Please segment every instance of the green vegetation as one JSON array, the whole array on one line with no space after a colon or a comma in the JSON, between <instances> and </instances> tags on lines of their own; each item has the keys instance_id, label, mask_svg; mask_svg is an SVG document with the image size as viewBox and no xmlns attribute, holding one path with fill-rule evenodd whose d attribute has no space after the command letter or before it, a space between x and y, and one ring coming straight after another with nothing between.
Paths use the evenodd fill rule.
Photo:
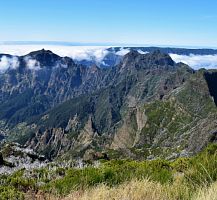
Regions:
<instances>
[{"instance_id":1,"label":"green vegetation","mask_svg":"<svg viewBox=\"0 0 217 200\"><path fill-rule=\"evenodd\" d=\"M24 176L24 170L20 170L9 176L5 175L1 175L0 178L1 182L0 191L0 199L3 200L9 199L14 200L20 200L24 199L24 194L29 191L31 190L35 190L36 188L36 180L33 178L28 178Z\"/></svg>"},{"instance_id":2,"label":"green vegetation","mask_svg":"<svg viewBox=\"0 0 217 200\"><path fill-rule=\"evenodd\" d=\"M147 177L147 176L154 180L158 181L162 183L172 181L172 174L170 170L170 166L168 162L159 160L154 161L150 162L146 162L126 161L119 160L115 161L111 161L104 163L101 167L97 168L91 167L84 168L83 170L77 169L70 169L66 171L66 175L64 178L55 180L47 184L44 188L47 192L51 192L56 193L61 195L65 195L69 193L73 190L83 189L100 184L100 183L104 183L109 186L113 186L135 178L141 179Z\"/></svg>"},{"instance_id":3,"label":"green vegetation","mask_svg":"<svg viewBox=\"0 0 217 200\"><path fill-rule=\"evenodd\" d=\"M34 94L33 90L29 89L26 90L26 91L22 93L9 98L6 102L1 103L0 108L0 119L2 120L6 120L7 123L12 127L18 123L31 120L33 117L45 112L45 110L49 108L48 101L46 97L42 95L43 96L34 96Z\"/></svg>"},{"instance_id":4,"label":"green vegetation","mask_svg":"<svg viewBox=\"0 0 217 200\"><path fill-rule=\"evenodd\" d=\"M209 113L215 113L216 111L216 107L214 102L211 96L210 95L208 86L206 81L204 78L204 70L200 69L197 73L193 74L190 78L185 84L179 91L176 96L177 100L183 105L184 105L186 110L188 110L191 114L200 118L206 118Z\"/></svg>"},{"instance_id":5,"label":"green vegetation","mask_svg":"<svg viewBox=\"0 0 217 200\"><path fill-rule=\"evenodd\" d=\"M148 179L158 184L167 185L174 185L178 178L180 182L180 186L183 185L187 188L189 195L193 195L196 190L202 187L208 186L217 181L217 144L213 144L209 146L202 152L191 158L180 158L170 162L163 160L143 161L121 160L101 161L101 165L97 167L90 166L82 169L70 168L59 168L50 171L46 168L31 171L31 173L24 170L21 170L9 176L1 175L1 179L0 196L4 197L4 199L23 199L24 194L29 191L36 191L40 190L47 194L51 194L59 196L64 196L74 191L83 190L103 184L107 185L109 187L117 186L126 182L133 180L141 180ZM182 199L181 196L177 199Z\"/></svg>"},{"instance_id":6,"label":"green vegetation","mask_svg":"<svg viewBox=\"0 0 217 200\"><path fill-rule=\"evenodd\" d=\"M193 119L191 115L176 102L175 101L171 101L167 100L169 101L154 101L153 103L145 104L145 112L147 116L148 120L146 125L143 129L142 132L150 143L156 135L160 132L164 131L164 135L166 135L170 137L168 138L173 138L178 134L180 135L186 132L186 129L189 129L189 127ZM160 145L161 141L159 141Z\"/></svg>"},{"instance_id":7,"label":"green vegetation","mask_svg":"<svg viewBox=\"0 0 217 200\"><path fill-rule=\"evenodd\" d=\"M21 192L17 190L13 187L7 186L0 186L0 199L3 200L23 200L24 198L24 194Z\"/></svg>"}]
</instances>

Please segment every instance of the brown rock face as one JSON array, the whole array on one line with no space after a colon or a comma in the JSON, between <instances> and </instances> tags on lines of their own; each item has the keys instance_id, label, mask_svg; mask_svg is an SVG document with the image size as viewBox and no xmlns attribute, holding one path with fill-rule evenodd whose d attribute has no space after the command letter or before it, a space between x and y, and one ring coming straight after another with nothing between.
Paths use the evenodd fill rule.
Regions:
<instances>
[{"instance_id":1,"label":"brown rock face","mask_svg":"<svg viewBox=\"0 0 217 200\"><path fill-rule=\"evenodd\" d=\"M42 69L32 72L25 65L15 70L10 70L0 77L0 92L0 119L6 124L1 126L6 130L12 140L16 138L28 146L44 154L49 158L66 155L73 157L82 157L97 152L121 152L123 148L128 157L140 157L145 158L153 153L166 154L173 152L187 151L198 152L211 141L215 141L216 121L215 88L212 83L215 78L212 77L210 82L203 71L196 72L186 65L181 63L177 64L166 54L156 51L152 53L142 55L135 51L125 55L122 61L115 67L103 69L93 66L89 68L76 64L69 58L63 58L43 50L27 55L41 62ZM24 58L20 58L20 63L24 62ZM26 125L21 127L21 122Z\"/></svg>"}]
</instances>

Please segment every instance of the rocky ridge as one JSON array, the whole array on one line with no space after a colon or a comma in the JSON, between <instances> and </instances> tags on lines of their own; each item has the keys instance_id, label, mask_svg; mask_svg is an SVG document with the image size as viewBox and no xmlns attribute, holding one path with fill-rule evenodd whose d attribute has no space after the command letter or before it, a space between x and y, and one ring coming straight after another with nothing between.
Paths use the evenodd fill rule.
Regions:
<instances>
[{"instance_id":1,"label":"rocky ridge","mask_svg":"<svg viewBox=\"0 0 217 200\"><path fill-rule=\"evenodd\" d=\"M125 55L118 65L110 68L100 68L94 65L88 68L74 63L70 58L62 58L49 51L42 50L28 54L30 58L36 60L41 68L37 70L33 70L22 64L23 57L19 58L20 64L19 68L9 70L0 76L1 83L0 96L3 103L0 107L2 124L2 131L7 133L8 139L18 141L43 154L48 158L61 157L88 157L88 152L105 152L111 157L129 157L137 159L154 158L163 156L168 158L175 154L180 156L193 154L199 151L210 142L215 142L217 123L215 99L215 85L216 81L215 71L209 71L203 70L195 71L183 63L175 63L168 54L157 51L146 54L141 54L136 51L132 51Z\"/></svg>"}]
</instances>

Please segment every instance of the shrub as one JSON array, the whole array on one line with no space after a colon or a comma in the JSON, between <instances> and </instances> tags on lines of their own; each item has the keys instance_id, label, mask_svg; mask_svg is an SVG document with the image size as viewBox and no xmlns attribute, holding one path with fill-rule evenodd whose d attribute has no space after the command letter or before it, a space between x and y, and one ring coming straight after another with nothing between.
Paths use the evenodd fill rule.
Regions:
<instances>
[{"instance_id":1,"label":"shrub","mask_svg":"<svg viewBox=\"0 0 217 200\"><path fill-rule=\"evenodd\" d=\"M10 186L0 186L0 199L3 200L24 200L24 194L21 192Z\"/></svg>"},{"instance_id":2,"label":"shrub","mask_svg":"<svg viewBox=\"0 0 217 200\"><path fill-rule=\"evenodd\" d=\"M215 144L209 145L206 149L196 156L192 158L191 157L191 161L189 167L186 169L185 174L186 179L193 183L191 184L198 185L207 185L215 181L217 181L217 145Z\"/></svg>"},{"instance_id":3,"label":"shrub","mask_svg":"<svg viewBox=\"0 0 217 200\"><path fill-rule=\"evenodd\" d=\"M190 163L190 159L188 158L180 158L176 159L173 163L172 161L171 166L174 170L175 171L179 172L183 172L187 170L189 167Z\"/></svg>"}]
</instances>

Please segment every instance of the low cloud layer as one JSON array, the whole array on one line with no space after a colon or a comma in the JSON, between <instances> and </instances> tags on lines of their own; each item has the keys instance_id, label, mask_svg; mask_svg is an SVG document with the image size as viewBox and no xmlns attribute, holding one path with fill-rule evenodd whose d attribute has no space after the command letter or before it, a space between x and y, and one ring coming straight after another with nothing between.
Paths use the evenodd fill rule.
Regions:
<instances>
[{"instance_id":1,"label":"low cloud layer","mask_svg":"<svg viewBox=\"0 0 217 200\"><path fill-rule=\"evenodd\" d=\"M39 50L44 48L45 49L50 50L57 54L61 56L67 56L79 61L84 60L94 60L98 63L102 62L103 58L110 52L107 50L108 46L70 46L43 45L0 45L0 53L5 53L19 56L28 54L29 52ZM217 55L191 55L187 56L185 55L169 54L175 62L182 62L187 64L191 67L195 69L203 68L210 69L217 69ZM0 70L9 68L7 66L13 67L17 67L17 60L16 56L11 59L2 57L0 64ZM29 59L25 62L27 62L27 66L31 69L40 67L38 63L33 60ZM126 54L131 50L127 49L122 49L115 54L122 56ZM148 52L144 52L140 50L138 52L143 54Z\"/></svg>"},{"instance_id":2,"label":"low cloud layer","mask_svg":"<svg viewBox=\"0 0 217 200\"><path fill-rule=\"evenodd\" d=\"M14 56L15 57L10 58L6 56L2 56L0 59L0 72L7 70L9 68L17 68L19 66L19 62L18 58Z\"/></svg>"},{"instance_id":3,"label":"low cloud layer","mask_svg":"<svg viewBox=\"0 0 217 200\"><path fill-rule=\"evenodd\" d=\"M0 57L0 73L4 72L8 69L11 68L9 69L14 69L18 68L20 63L18 58L17 56L9 57L8 57L4 55L5 56ZM24 60L26 64L26 67L32 70L36 70L40 69L40 63L36 60L29 57L25 57Z\"/></svg>"},{"instance_id":4,"label":"low cloud layer","mask_svg":"<svg viewBox=\"0 0 217 200\"><path fill-rule=\"evenodd\" d=\"M24 58L24 59L26 63L27 68L34 70L39 70L40 68L40 63L38 61L27 56L27 57Z\"/></svg>"},{"instance_id":5,"label":"low cloud layer","mask_svg":"<svg viewBox=\"0 0 217 200\"><path fill-rule=\"evenodd\" d=\"M122 48L117 52L116 53L117 55L122 56L123 56L130 52L130 49L126 48ZM149 52L145 52L141 50L138 50L138 53L143 54L145 54Z\"/></svg>"},{"instance_id":6,"label":"low cloud layer","mask_svg":"<svg viewBox=\"0 0 217 200\"><path fill-rule=\"evenodd\" d=\"M196 69L196 70L201 68L212 69L217 69L217 55L194 55L192 54L188 56L184 55L170 54L171 58L176 62L182 62L188 65L194 69Z\"/></svg>"},{"instance_id":7,"label":"low cloud layer","mask_svg":"<svg viewBox=\"0 0 217 200\"><path fill-rule=\"evenodd\" d=\"M29 52L36 51L42 49L50 50L55 53L61 56L66 56L70 57L79 61L84 60L95 60L98 62L102 61L103 58L109 53L107 50L108 47L96 46L64 46L46 45L0 45L0 53L15 55L19 56L28 54Z\"/></svg>"},{"instance_id":8,"label":"low cloud layer","mask_svg":"<svg viewBox=\"0 0 217 200\"><path fill-rule=\"evenodd\" d=\"M116 54L120 56L123 56L130 52L130 50L128 49L121 48L120 51L119 50Z\"/></svg>"},{"instance_id":9,"label":"low cloud layer","mask_svg":"<svg viewBox=\"0 0 217 200\"><path fill-rule=\"evenodd\" d=\"M75 60L81 61L82 60L90 60L88 61L94 60L98 63L102 62L103 58L110 52L106 49L109 47L102 47L86 46L88 47L82 46L64 46L44 45L0 45L0 54L8 54L13 55L12 59L5 56L4 55L0 61L0 72L4 71L9 68L16 68L19 64L18 60L16 56L22 56L27 54L33 51L36 51L42 49L50 50L58 55L63 57L66 56L70 57ZM25 58L26 65L29 69L33 69L36 70L40 69L40 63L33 59L27 56Z\"/></svg>"}]
</instances>

